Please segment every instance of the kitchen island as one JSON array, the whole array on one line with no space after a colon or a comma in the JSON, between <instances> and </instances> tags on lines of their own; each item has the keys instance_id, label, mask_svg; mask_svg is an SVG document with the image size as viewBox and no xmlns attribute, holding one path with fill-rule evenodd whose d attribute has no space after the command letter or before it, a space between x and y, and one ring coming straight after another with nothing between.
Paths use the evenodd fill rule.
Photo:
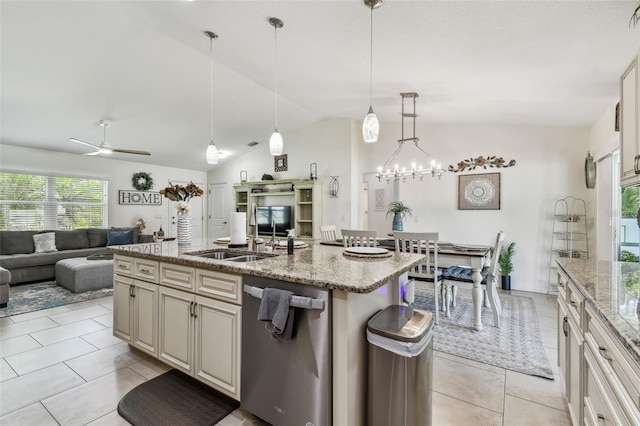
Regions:
<instances>
[{"instance_id":1,"label":"kitchen island","mask_svg":"<svg viewBox=\"0 0 640 426\"><path fill-rule=\"evenodd\" d=\"M343 248L317 245L295 250L294 255L279 254L255 261L239 262L200 256L204 254L226 248L209 242L195 242L185 247L169 242L110 247L115 256L114 271L114 335L209 384L235 398L240 400L241 311L244 297L242 287L243 276L258 277L320 288L329 292L330 337L332 420L334 425L360 425L366 422L367 343L365 335L366 322L377 311L391 304L399 303L407 271L421 260L421 255L397 253L387 258L366 259L343 256ZM217 330L224 326L228 328L224 341L228 348L220 354L209 355L202 352L214 345L203 344L205 319L211 319L211 326ZM126 314L135 310L131 304L146 307L147 315L130 318ZM169 322L167 316L182 309L185 314L181 320L174 315ZM190 333L195 335L194 342L181 343ZM123 327L128 332L118 334ZM132 331L122 324L131 325ZM151 292L157 290L155 299ZM229 366L222 371L220 366ZM216 360L207 365L209 359ZM245 253L239 249L236 254Z\"/></svg>"}]
</instances>

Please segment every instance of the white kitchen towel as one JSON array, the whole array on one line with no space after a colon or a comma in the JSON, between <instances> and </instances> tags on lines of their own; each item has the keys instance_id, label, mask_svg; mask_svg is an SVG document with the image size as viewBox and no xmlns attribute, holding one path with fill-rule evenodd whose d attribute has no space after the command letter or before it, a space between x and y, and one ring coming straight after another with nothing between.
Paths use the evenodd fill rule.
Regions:
<instances>
[{"instance_id":1,"label":"white kitchen towel","mask_svg":"<svg viewBox=\"0 0 640 426\"><path fill-rule=\"evenodd\" d=\"M230 244L246 244L246 212L232 212L230 218Z\"/></svg>"}]
</instances>

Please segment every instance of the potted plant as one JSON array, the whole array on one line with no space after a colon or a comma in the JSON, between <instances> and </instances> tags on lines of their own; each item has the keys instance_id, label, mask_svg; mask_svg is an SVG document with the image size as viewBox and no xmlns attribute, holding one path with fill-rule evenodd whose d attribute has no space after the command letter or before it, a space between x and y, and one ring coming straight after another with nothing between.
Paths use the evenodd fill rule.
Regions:
<instances>
[{"instance_id":1,"label":"potted plant","mask_svg":"<svg viewBox=\"0 0 640 426\"><path fill-rule=\"evenodd\" d=\"M410 208L401 201L393 201L387 207L386 217L393 216L392 231L403 231L403 219L407 216L411 216L412 212L411 208Z\"/></svg>"},{"instance_id":2,"label":"potted plant","mask_svg":"<svg viewBox=\"0 0 640 426\"><path fill-rule=\"evenodd\" d=\"M501 272L502 288L504 290L510 290L510 275L513 270L513 264L512 259L515 253L515 242L511 242L509 245L503 248L498 258L498 262L500 267Z\"/></svg>"}]
</instances>

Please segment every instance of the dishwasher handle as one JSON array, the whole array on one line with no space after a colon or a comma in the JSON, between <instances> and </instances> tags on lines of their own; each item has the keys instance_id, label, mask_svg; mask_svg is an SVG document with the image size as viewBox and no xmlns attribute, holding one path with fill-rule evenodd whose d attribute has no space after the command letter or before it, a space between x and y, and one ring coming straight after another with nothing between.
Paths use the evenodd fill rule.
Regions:
<instances>
[{"instance_id":1,"label":"dishwasher handle","mask_svg":"<svg viewBox=\"0 0 640 426\"><path fill-rule=\"evenodd\" d=\"M295 308L310 309L315 309L324 310L325 305L325 301L321 299L315 299L307 297L293 295L290 302L290 306ZM244 292L250 295L259 299L262 299L263 289L254 286L244 285Z\"/></svg>"}]
</instances>

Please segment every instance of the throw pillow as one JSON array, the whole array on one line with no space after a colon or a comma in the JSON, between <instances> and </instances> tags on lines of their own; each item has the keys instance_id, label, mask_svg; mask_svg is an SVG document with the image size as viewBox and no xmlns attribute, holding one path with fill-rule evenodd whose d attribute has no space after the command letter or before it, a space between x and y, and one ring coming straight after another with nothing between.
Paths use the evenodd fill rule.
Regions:
<instances>
[{"instance_id":1,"label":"throw pillow","mask_svg":"<svg viewBox=\"0 0 640 426\"><path fill-rule=\"evenodd\" d=\"M107 246L116 245L123 245L132 244L133 240L133 230L127 231L107 231Z\"/></svg>"},{"instance_id":2,"label":"throw pillow","mask_svg":"<svg viewBox=\"0 0 640 426\"><path fill-rule=\"evenodd\" d=\"M55 232L50 232L48 233L36 234L32 236L34 243L35 253L42 253L53 252L58 251L56 247L55 240Z\"/></svg>"}]
</instances>

